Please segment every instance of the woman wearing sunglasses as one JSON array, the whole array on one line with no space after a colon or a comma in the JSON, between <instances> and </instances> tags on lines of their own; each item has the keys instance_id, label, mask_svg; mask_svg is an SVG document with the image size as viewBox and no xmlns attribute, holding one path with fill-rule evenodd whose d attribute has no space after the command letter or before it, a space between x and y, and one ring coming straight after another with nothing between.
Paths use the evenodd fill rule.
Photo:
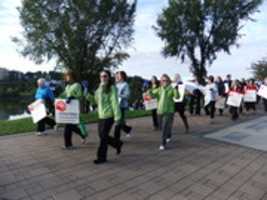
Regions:
<instances>
[{"instance_id":1,"label":"woman wearing sunglasses","mask_svg":"<svg viewBox=\"0 0 267 200\"><path fill-rule=\"evenodd\" d=\"M175 104L174 99L178 99L179 97L179 93L177 89L178 88L173 88L171 85L171 80L169 76L165 74L163 74L160 81L162 85L158 88L150 91L149 94L150 95L158 99L158 109L157 109L160 121L160 128L162 132L162 142L160 146L159 150L165 150L166 146L166 144L170 142L171 141L172 133L172 128L175 110Z\"/></svg>"},{"instance_id":2,"label":"woman wearing sunglasses","mask_svg":"<svg viewBox=\"0 0 267 200\"><path fill-rule=\"evenodd\" d=\"M108 144L115 148L118 154L120 154L123 143L117 138L112 138L109 134L114 123L114 120L118 125L121 120L121 113L119 105L118 97L116 88L112 82L111 77L111 72L105 70L100 73L100 84L98 88L95 93L95 97L89 94L87 96L87 100L91 102L96 104L98 108L98 118L99 116L98 129L100 142L97 153L97 159L93 162L96 164L101 164L107 162L107 158Z\"/></svg>"}]
</instances>

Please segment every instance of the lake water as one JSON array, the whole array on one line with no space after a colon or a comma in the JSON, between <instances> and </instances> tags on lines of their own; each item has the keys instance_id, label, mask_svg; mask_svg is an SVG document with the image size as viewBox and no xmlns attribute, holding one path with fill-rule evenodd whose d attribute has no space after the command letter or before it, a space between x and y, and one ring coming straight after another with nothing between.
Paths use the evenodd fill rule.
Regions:
<instances>
[{"instance_id":1,"label":"lake water","mask_svg":"<svg viewBox=\"0 0 267 200\"><path fill-rule=\"evenodd\" d=\"M7 99L0 99L0 120L8 120L11 116L11 118L15 118L18 117L18 118L22 117L26 117L26 111L27 105L32 101L30 100L25 101L27 100L22 101L19 97L18 99L11 99L13 100Z\"/></svg>"}]
</instances>

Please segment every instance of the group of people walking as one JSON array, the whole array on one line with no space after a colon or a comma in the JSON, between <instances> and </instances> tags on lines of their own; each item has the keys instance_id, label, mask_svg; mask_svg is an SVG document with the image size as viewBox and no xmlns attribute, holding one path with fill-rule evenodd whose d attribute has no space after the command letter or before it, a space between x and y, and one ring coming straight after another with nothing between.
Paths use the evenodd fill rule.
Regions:
<instances>
[{"instance_id":1,"label":"group of people walking","mask_svg":"<svg viewBox=\"0 0 267 200\"><path fill-rule=\"evenodd\" d=\"M226 102L232 92L244 94L249 90L258 90L261 85L253 80L245 81L232 80L229 74L224 81L221 77L208 76L205 86L198 84L195 80L190 82L191 86L187 87L183 82L180 74L176 74L173 80L166 74L163 74L159 79L155 76L144 86L143 91L144 99L146 95L152 99L156 99L158 105L151 110L153 126L154 130L160 130L162 134L159 150L165 150L172 139L172 129L175 113L178 112L185 128L185 133L189 133L190 128L188 119L185 113L188 106L188 111L193 115L202 115L201 110L203 106L206 115L210 115L211 123L215 122L214 121L216 110L219 110L219 114L223 115L224 111L227 107ZM132 132L132 127L128 126L126 121L125 114L129 107L130 88L127 82L127 74L123 71L118 71L113 79L111 71L103 70L99 76L100 83L94 94L88 93L84 93L81 85L77 80L73 71L67 71L64 75L64 80L66 84L64 91L58 98L64 98L68 105L74 100L80 101L83 97L92 105L96 105L98 116L98 130L100 142L99 143L95 164L101 164L107 162L108 145L113 147L118 155L121 153L123 145L121 137L121 132L126 132L126 137L130 137ZM45 79L38 79L38 88L35 95L35 99L44 101L48 111L54 115L54 110L53 110L55 98L52 91L45 84ZM78 124L64 124L64 149L69 150L75 149L72 142L72 134L75 133L80 136L83 144L85 144L87 135L83 134ZM243 104L247 112L251 110L256 111L256 105L260 100L259 96L256 102L242 102L239 107L229 106L229 110L231 114L232 120L237 120L241 112L243 112ZM45 131L45 125L56 128L56 123L52 118L47 117L37 122L37 135L44 135ZM225 107L219 107L215 105L220 101L224 101ZM263 99L265 111L267 112L267 100ZM114 124L115 124L113 136L110 133ZM267 85L267 78L262 84ZM116 83L112 82L115 78Z\"/></svg>"}]
</instances>

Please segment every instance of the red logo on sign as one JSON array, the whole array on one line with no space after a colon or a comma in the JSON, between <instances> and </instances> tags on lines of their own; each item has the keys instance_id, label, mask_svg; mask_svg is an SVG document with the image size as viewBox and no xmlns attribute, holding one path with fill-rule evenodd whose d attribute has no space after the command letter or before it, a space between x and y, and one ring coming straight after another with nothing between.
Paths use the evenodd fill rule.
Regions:
<instances>
[{"instance_id":1,"label":"red logo on sign","mask_svg":"<svg viewBox=\"0 0 267 200\"><path fill-rule=\"evenodd\" d=\"M57 111L64 112L66 109L66 103L63 101L57 101L55 107Z\"/></svg>"}]
</instances>

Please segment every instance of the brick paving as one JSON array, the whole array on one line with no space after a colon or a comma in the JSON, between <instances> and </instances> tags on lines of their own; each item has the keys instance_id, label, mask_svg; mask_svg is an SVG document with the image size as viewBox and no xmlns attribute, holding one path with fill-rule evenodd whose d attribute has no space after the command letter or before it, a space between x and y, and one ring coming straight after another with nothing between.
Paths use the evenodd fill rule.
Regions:
<instances>
[{"instance_id":1,"label":"brick paving","mask_svg":"<svg viewBox=\"0 0 267 200\"><path fill-rule=\"evenodd\" d=\"M52 133L45 137L38 137L32 134L15 136L5 136L0 138L0 200L103 200L228 200L267 200L267 153L252 149L216 141L204 139L202 135L233 125L228 116L224 117L216 117L216 124L210 124L207 116L199 117L188 117L191 125L191 134L185 134L179 117L175 118L174 135L174 141L170 144L170 148L164 152L159 152L160 132L152 131L150 118L142 118L128 121L134 128L134 134L132 138L124 138L125 144L122 155L116 156L114 150L110 149L109 154L109 163L97 167L93 163L98 142L96 125L89 125L90 137L87 145L81 145L78 137L74 136L74 143L81 147L74 151L67 151L60 149L63 144L62 130L57 133ZM241 122L263 116L261 114L242 116Z\"/></svg>"}]
</instances>

